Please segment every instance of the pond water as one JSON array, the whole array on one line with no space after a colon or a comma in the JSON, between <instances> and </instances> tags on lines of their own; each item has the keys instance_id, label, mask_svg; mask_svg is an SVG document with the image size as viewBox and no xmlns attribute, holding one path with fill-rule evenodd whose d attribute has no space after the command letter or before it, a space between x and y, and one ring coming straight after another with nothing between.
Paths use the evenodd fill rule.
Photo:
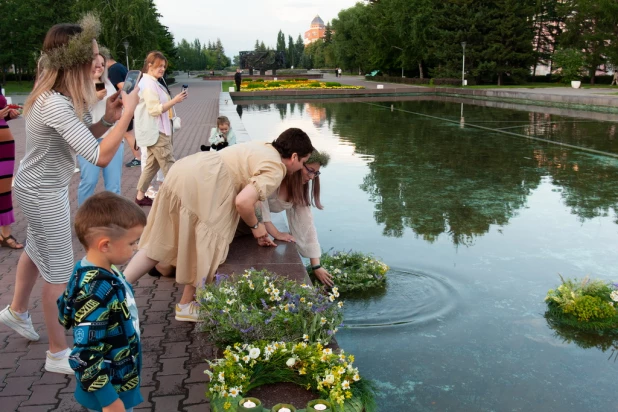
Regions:
<instances>
[{"instance_id":1,"label":"pond water","mask_svg":"<svg viewBox=\"0 0 618 412\"><path fill-rule=\"evenodd\" d=\"M618 158L618 143L615 123L539 112L510 110L440 101L409 101L374 103L306 103L245 105L242 120L252 139L271 140L288 127L299 127L307 132L318 149L330 151L333 160L321 175L323 211L313 210L322 249L355 250L373 253L391 266L387 290L366 297L346 299L346 328L336 335L341 347L354 354L361 374L377 382L379 411L565 411L616 410L617 341L578 336L550 327L544 317L546 291L560 283L558 273L566 277L594 277L618 281L616 253L618 242ZM603 155L554 144L563 143L608 154Z\"/></svg>"}]
</instances>

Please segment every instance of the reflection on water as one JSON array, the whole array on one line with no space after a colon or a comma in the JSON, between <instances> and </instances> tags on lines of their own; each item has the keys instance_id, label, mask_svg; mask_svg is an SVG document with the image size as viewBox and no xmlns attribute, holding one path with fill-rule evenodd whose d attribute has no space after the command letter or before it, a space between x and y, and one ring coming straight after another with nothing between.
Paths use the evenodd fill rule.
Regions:
<instances>
[{"instance_id":1,"label":"reflection on water","mask_svg":"<svg viewBox=\"0 0 618 412\"><path fill-rule=\"evenodd\" d=\"M345 322L352 327L339 331L337 338L341 346L356 357L361 373L377 381L379 410L448 411L561 411L615 410L616 341L609 338L597 340L564 331L547 324L543 299L548 289L556 287L558 275L617 280L616 247L618 243L618 159L596 155L546 142L553 141L618 154L615 123L543 113L463 105L442 101L371 103L308 103L251 105L244 108L242 121L253 139L269 141L290 126L305 129L318 149L330 152L333 159L320 175L324 210L313 212L322 249L355 250L373 254L392 267L388 288L363 298L346 298ZM467 127L472 124L509 131L512 135ZM530 140L527 136L539 137L548 141Z\"/></svg>"}]
</instances>

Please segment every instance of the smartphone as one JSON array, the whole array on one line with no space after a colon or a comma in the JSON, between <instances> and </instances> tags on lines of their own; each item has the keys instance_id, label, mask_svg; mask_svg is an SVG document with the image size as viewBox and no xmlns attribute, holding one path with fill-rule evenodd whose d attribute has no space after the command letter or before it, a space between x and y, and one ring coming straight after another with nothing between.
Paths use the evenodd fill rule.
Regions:
<instances>
[{"instance_id":1,"label":"smartphone","mask_svg":"<svg viewBox=\"0 0 618 412\"><path fill-rule=\"evenodd\" d=\"M187 90L188 89L188 85L187 84L183 84L181 88L181 92L183 92Z\"/></svg>"},{"instance_id":2,"label":"smartphone","mask_svg":"<svg viewBox=\"0 0 618 412\"><path fill-rule=\"evenodd\" d=\"M103 83L96 83L95 86L96 91L100 91L105 90L105 84Z\"/></svg>"},{"instance_id":3,"label":"smartphone","mask_svg":"<svg viewBox=\"0 0 618 412\"><path fill-rule=\"evenodd\" d=\"M138 83L141 77L142 73L142 72L138 70L130 70L125 78L122 90L128 94L132 92L135 87Z\"/></svg>"}]
</instances>

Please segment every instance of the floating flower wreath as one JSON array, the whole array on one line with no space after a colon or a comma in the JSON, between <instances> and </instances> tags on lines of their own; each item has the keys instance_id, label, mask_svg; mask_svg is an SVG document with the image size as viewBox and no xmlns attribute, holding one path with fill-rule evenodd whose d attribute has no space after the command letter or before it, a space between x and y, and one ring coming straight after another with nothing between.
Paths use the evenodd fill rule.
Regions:
<instances>
[{"instance_id":1,"label":"floating flower wreath","mask_svg":"<svg viewBox=\"0 0 618 412\"><path fill-rule=\"evenodd\" d=\"M370 255L359 252L350 252L323 253L320 259L321 264L333 277L333 281L341 293L356 291L361 291L386 286L386 274L390 268L387 265ZM312 276L314 274L309 265L307 269Z\"/></svg>"},{"instance_id":2,"label":"floating flower wreath","mask_svg":"<svg viewBox=\"0 0 618 412\"><path fill-rule=\"evenodd\" d=\"M327 294L320 288L298 283L265 270L261 271L251 269L245 271L242 275L233 278L225 275L217 275L215 282L198 290L197 299L201 307L200 316L203 331L207 333L210 340L221 346L239 342L270 341L297 341L328 343L342 325L343 317L343 302L338 302L339 292L335 287Z\"/></svg>"},{"instance_id":3,"label":"floating flower wreath","mask_svg":"<svg viewBox=\"0 0 618 412\"><path fill-rule=\"evenodd\" d=\"M618 332L618 284L600 280L590 280L588 276L581 281L575 280L564 280L561 276L562 284L556 289L549 290L545 299L548 309L545 315L548 320L557 324L569 326L577 329L589 331Z\"/></svg>"},{"instance_id":4,"label":"floating flower wreath","mask_svg":"<svg viewBox=\"0 0 618 412\"><path fill-rule=\"evenodd\" d=\"M340 410L344 410L344 404L349 401L362 404L368 412L375 409L373 385L368 381L361 379L357 368L353 366L354 356L345 354L342 349L338 354L329 348L325 348L319 343L314 344L285 342L261 342L254 345L237 343L226 348L223 358L209 361L210 369L204 372L210 376L206 395L215 404L223 404L223 409L227 410L237 403L241 395L261 385L280 382L291 382L318 392L327 399Z\"/></svg>"}]
</instances>

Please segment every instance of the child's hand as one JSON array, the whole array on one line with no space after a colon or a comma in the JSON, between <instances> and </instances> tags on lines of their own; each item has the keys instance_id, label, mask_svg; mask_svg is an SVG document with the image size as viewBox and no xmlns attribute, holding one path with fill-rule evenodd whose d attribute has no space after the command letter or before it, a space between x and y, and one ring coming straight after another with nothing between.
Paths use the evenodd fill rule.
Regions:
<instances>
[{"instance_id":1,"label":"child's hand","mask_svg":"<svg viewBox=\"0 0 618 412\"><path fill-rule=\"evenodd\" d=\"M111 404L106 407L103 407L102 410L104 412L125 412L126 410L124 404L120 398L117 399Z\"/></svg>"}]
</instances>

